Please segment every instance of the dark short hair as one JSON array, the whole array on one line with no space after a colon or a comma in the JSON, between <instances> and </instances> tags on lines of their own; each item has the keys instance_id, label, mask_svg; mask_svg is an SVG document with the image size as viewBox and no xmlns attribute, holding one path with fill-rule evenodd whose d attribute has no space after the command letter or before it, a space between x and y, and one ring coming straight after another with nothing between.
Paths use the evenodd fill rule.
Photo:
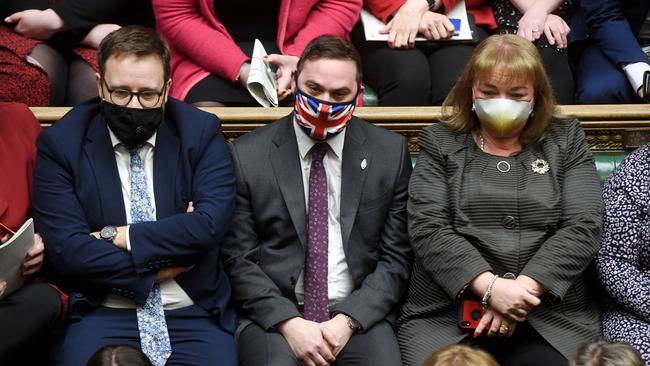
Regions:
<instances>
[{"instance_id":1,"label":"dark short hair","mask_svg":"<svg viewBox=\"0 0 650 366\"><path fill-rule=\"evenodd\" d=\"M307 44L297 64L296 77L299 75L306 61L314 61L320 59L349 60L355 63L357 71L356 77L357 83L360 83L362 78L362 71L361 60L358 52L354 46L348 41L340 37L331 35L322 35L317 37Z\"/></svg>"},{"instance_id":2,"label":"dark short hair","mask_svg":"<svg viewBox=\"0 0 650 366\"><path fill-rule=\"evenodd\" d=\"M128 345L107 345L97 350L90 358L86 366L151 366L152 364L144 353L138 348Z\"/></svg>"},{"instance_id":3,"label":"dark short hair","mask_svg":"<svg viewBox=\"0 0 650 366\"><path fill-rule=\"evenodd\" d=\"M141 26L125 26L108 34L100 43L97 53L97 58L99 66L99 74L103 77L105 73L106 62L111 56L120 57L126 55L132 55L137 57L141 57L153 55L158 57L162 62L165 83L169 79L171 72L169 47L163 38L153 29Z\"/></svg>"}]
</instances>

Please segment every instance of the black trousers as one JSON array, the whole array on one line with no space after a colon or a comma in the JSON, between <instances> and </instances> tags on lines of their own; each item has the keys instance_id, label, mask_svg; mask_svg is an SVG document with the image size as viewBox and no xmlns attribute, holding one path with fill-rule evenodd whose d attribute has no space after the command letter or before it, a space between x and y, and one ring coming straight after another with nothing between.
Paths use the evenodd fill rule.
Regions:
<instances>
[{"instance_id":1,"label":"black trousers","mask_svg":"<svg viewBox=\"0 0 650 366\"><path fill-rule=\"evenodd\" d=\"M6 366L15 365L42 365L47 353L51 338L60 319L62 308L59 293L49 285L44 283L34 283L24 287L0 301L0 329L2 333L0 337L0 365Z\"/></svg>"},{"instance_id":2,"label":"black trousers","mask_svg":"<svg viewBox=\"0 0 650 366\"><path fill-rule=\"evenodd\" d=\"M332 366L362 365L373 366L401 366L401 358L398 343L391 325L386 321L382 321L371 328L352 336L347 344L337 357L337 361ZM261 365L272 366L300 366L299 362L283 336L275 330L266 331L256 324L252 322L242 330L237 340L239 351L239 366L257 366Z\"/></svg>"},{"instance_id":3,"label":"black trousers","mask_svg":"<svg viewBox=\"0 0 650 366\"><path fill-rule=\"evenodd\" d=\"M564 366L568 365L568 360L554 348L536 331L527 323L519 323L513 335L508 338L493 337L491 338L484 335L477 339L473 339L471 334L460 342L462 343L476 346L486 351L496 358L501 366Z\"/></svg>"}]
</instances>

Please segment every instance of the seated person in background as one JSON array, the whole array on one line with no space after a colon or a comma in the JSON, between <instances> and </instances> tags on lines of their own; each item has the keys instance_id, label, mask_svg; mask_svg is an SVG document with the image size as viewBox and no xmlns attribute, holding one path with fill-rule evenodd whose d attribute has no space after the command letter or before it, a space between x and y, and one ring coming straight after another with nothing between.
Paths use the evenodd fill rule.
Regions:
<instances>
[{"instance_id":1,"label":"seated person in background","mask_svg":"<svg viewBox=\"0 0 650 366\"><path fill-rule=\"evenodd\" d=\"M119 24L144 24L153 26L153 17L150 0L89 0L1 0L0 5L0 19L5 20L0 26L0 63L2 67L0 74L0 101L19 101L32 106L72 106L97 95L94 77L97 66L95 55L95 50L103 37L111 31L119 28Z\"/></svg>"},{"instance_id":2,"label":"seated person in background","mask_svg":"<svg viewBox=\"0 0 650 366\"><path fill-rule=\"evenodd\" d=\"M360 59L352 44L338 37L322 35L308 44L297 65L295 107L293 113L241 137L235 141L233 148L237 179L237 195L232 227L223 242L222 259L232 284L233 298L241 318L238 334L240 366L273 365L327 365L336 361L336 365L401 365L398 346L391 323L402 298L411 266L411 254L406 231L406 195L411 166L406 139L352 116L361 80Z\"/></svg>"},{"instance_id":3,"label":"seated person in background","mask_svg":"<svg viewBox=\"0 0 650 366\"><path fill-rule=\"evenodd\" d=\"M32 172L36 153L35 142L40 130L39 122L25 105L17 103L0 103L0 166L3 172L0 181L0 223L10 230L3 229L0 225L0 245L10 239L11 231L17 231L31 214L31 204ZM15 292L0 299L0 365L35 365L42 364L43 360L38 358L47 353L47 342L52 336L62 314L62 300L56 289L45 283L31 281ZM35 246L27 254L22 267L23 275L32 278L41 268L43 261L43 243L39 235L35 233ZM0 297L3 294L6 284L0 280Z\"/></svg>"},{"instance_id":4,"label":"seated person in background","mask_svg":"<svg viewBox=\"0 0 650 366\"><path fill-rule=\"evenodd\" d=\"M646 144L630 154L608 179L603 188L603 196L605 203L605 209L601 247L595 261L601 283L609 298L603 316L603 336L605 340L629 343L640 352L646 363L650 364L650 224L648 213L650 206L650 144Z\"/></svg>"},{"instance_id":5,"label":"seated person in background","mask_svg":"<svg viewBox=\"0 0 650 366\"><path fill-rule=\"evenodd\" d=\"M199 106L258 106L256 102L246 89L254 40L258 37L269 54L267 61L277 65L278 99L283 100L294 92L291 82L299 56L307 43L319 35L328 34L346 37L358 19L362 0L284 0L280 1L254 0L241 1L237 0L218 1L210 0L152 0L158 28L168 40L172 49L173 77L171 96Z\"/></svg>"},{"instance_id":6,"label":"seated person in background","mask_svg":"<svg viewBox=\"0 0 650 366\"><path fill-rule=\"evenodd\" d=\"M567 52L568 42L567 38L571 28L567 25L574 7L572 0L553 0L545 1L523 0L493 0L492 5L498 26L498 34L516 34L534 43L540 54L555 97L559 104L573 104L575 99L575 88L573 74Z\"/></svg>"},{"instance_id":7,"label":"seated person in background","mask_svg":"<svg viewBox=\"0 0 650 366\"><path fill-rule=\"evenodd\" d=\"M474 348L464 345L455 344L444 348L437 351L432 354L423 362L421 366L499 366L495 359L488 353L480 349Z\"/></svg>"},{"instance_id":8,"label":"seated person in background","mask_svg":"<svg viewBox=\"0 0 650 366\"><path fill-rule=\"evenodd\" d=\"M572 359L569 366L645 366L646 364L637 350L628 344L615 342L613 343L600 341L581 345L576 354Z\"/></svg>"},{"instance_id":9,"label":"seated person in background","mask_svg":"<svg viewBox=\"0 0 650 366\"><path fill-rule=\"evenodd\" d=\"M101 99L90 100L74 108L62 119L42 133L37 142L38 152L34 172L34 205L51 267L71 296L68 327L56 346L51 365L83 366L95 350L107 344L122 343L140 347L154 365L236 365L236 350L232 334L235 329L235 312L228 306L230 290L228 281L218 261L220 240L229 226L235 191L235 181L229 149L223 137L218 119L187 104L168 98L170 83L170 55L166 43L152 29L128 25L109 34L99 46L97 85Z\"/></svg>"},{"instance_id":10,"label":"seated person in background","mask_svg":"<svg viewBox=\"0 0 650 366\"><path fill-rule=\"evenodd\" d=\"M514 35L498 35L490 37L478 46L471 60L443 105L441 122L423 129L419 139L421 149L409 186L409 232L416 259L407 296L398 324L398 337L405 366L417 366L434 350L451 343L466 343L480 347L494 356L501 365L566 365L579 345L599 338L599 315L586 291L584 272L598 250L601 230L602 201L599 181L589 146L577 120L564 118L555 113L554 99L537 48L524 38ZM458 310L464 300L476 299L484 312L475 330L462 328Z\"/></svg>"},{"instance_id":11,"label":"seated person in background","mask_svg":"<svg viewBox=\"0 0 650 366\"><path fill-rule=\"evenodd\" d=\"M469 42L445 41L435 42L452 36L455 28L444 14L458 4L459 0L389 0L366 0L363 5L377 17L388 24L384 30L389 36L388 42L366 41L362 25L360 21L352 32L352 38L361 55L363 67L364 81L377 92L380 105L386 106L413 105L440 105L455 83L470 57L476 45L490 34L497 26L488 0L467 0L466 5L474 33L474 40ZM434 42L413 42L416 35L421 35Z\"/></svg>"},{"instance_id":12,"label":"seated person in background","mask_svg":"<svg viewBox=\"0 0 650 366\"><path fill-rule=\"evenodd\" d=\"M650 0L627 1L617 0L580 0L571 25L573 29L571 35L572 49L575 49L577 90L576 102L586 104L599 104L639 103L644 99L650 100L650 96L643 95L643 75L650 67L648 56L642 51L640 42L650 45L650 36L641 32L650 26L648 19L650 8Z\"/></svg>"},{"instance_id":13,"label":"seated person in background","mask_svg":"<svg viewBox=\"0 0 650 366\"><path fill-rule=\"evenodd\" d=\"M94 353L89 360L86 366L152 366L152 364L144 353L138 348L128 345L109 345L101 348Z\"/></svg>"}]
</instances>

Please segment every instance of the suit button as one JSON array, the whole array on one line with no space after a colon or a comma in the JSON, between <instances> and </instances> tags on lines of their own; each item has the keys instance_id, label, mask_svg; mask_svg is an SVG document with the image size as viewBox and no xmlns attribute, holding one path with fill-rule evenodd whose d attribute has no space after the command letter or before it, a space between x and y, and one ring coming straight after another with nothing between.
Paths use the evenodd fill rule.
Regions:
<instances>
[{"instance_id":1,"label":"suit button","mask_svg":"<svg viewBox=\"0 0 650 366\"><path fill-rule=\"evenodd\" d=\"M502 221L503 226L508 229L512 229L515 226L516 220L513 216L507 215L509 216L505 216Z\"/></svg>"}]
</instances>

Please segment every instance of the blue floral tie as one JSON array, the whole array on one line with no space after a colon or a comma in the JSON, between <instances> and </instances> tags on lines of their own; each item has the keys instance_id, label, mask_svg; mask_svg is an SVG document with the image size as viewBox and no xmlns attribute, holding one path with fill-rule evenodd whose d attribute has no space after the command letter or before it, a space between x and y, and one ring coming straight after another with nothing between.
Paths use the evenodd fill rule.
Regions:
<instances>
[{"instance_id":1,"label":"blue floral tie","mask_svg":"<svg viewBox=\"0 0 650 366\"><path fill-rule=\"evenodd\" d=\"M154 366L163 366L171 354L171 346L162 303L161 292L158 283L154 283L153 287L143 307L137 307L137 317L141 343L141 348ZM131 218L133 224L141 222L155 221L148 191L143 162L140 154L141 146L130 150L130 161L131 179L130 184Z\"/></svg>"}]
</instances>

